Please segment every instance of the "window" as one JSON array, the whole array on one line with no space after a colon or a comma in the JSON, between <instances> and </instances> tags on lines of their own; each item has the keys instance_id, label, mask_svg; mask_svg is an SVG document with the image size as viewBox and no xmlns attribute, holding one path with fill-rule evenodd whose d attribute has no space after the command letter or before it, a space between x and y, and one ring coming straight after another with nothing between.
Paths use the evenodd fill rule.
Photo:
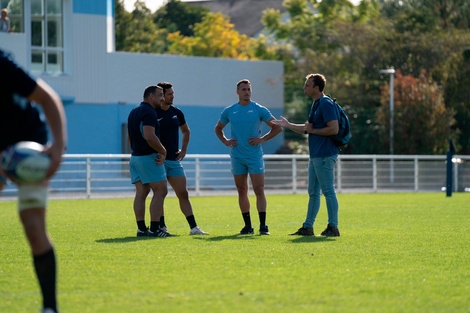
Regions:
<instances>
[{"instance_id":1,"label":"window","mask_svg":"<svg viewBox=\"0 0 470 313\"><path fill-rule=\"evenodd\" d=\"M23 15L24 15L23 10L23 0L0 0L0 9L7 9L8 13L8 17L10 20L10 27L13 33L14 32L24 32Z\"/></svg>"},{"instance_id":2,"label":"window","mask_svg":"<svg viewBox=\"0 0 470 313\"><path fill-rule=\"evenodd\" d=\"M31 70L36 71L50 73L63 73L63 59L64 52L63 41L63 17L62 0L31 0Z\"/></svg>"}]
</instances>

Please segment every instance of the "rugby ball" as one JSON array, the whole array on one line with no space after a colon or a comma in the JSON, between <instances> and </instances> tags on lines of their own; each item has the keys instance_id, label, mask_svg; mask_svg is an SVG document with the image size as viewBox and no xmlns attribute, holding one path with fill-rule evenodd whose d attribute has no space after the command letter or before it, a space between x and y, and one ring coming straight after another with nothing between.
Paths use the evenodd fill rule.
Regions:
<instances>
[{"instance_id":1,"label":"rugby ball","mask_svg":"<svg viewBox=\"0 0 470 313\"><path fill-rule=\"evenodd\" d=\"M45 147L39 143L27 141L19 142L9 147L3 151L0 157L0 165L10 179L14 180L20 183L34 183L43 181L50 166L50 159L48 155L41 153L44 151Z\"/></svg>"}]
</instances>

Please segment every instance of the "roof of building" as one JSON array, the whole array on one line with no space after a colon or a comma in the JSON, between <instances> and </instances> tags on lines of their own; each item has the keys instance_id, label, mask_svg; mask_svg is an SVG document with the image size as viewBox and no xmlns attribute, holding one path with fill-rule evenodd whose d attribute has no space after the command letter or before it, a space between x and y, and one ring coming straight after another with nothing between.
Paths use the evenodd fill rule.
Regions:
<instances>
[{"instance_id":1,"label":"roof of building","mask_svg":"<svg viewBox=\"0 0 470 313\"><path fill-rule=\"evenodd\" d=\"M282 13L286 11L286 8L282 6L283 0L204 0L200 1L191 1L185 3L205 7L211 10L211 12L218 12L222 13L230 18L230 22L234 24L237 31L242 34L252 37L254 37L260 33L264 27L261 21L263 11L269 8L279 9Z\"/></svg>"}]
</instances>

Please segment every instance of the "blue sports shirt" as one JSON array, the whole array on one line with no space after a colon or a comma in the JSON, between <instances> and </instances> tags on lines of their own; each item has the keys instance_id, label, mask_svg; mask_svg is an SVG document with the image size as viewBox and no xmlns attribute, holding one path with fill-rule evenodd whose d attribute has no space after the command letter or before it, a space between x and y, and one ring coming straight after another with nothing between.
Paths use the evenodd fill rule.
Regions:
<instances>
[{"instance_id":1,"label":"blue sports shirt","mask_svg":"<svg viewBox=\"0 0 470 313\"><path fill-rule=\"evenodd\" d=\"M34 141L42 144L46 144L48 140L48 130L43 115L39 111L35 104L30 103L26 98L32 94L37 85L36 80L19 67L6 52L0 50L0 151L17 142L24 141Z\"/></svg>"},{"instance_id":2,"label":"blue sports shirt","mask_svg":"<svg viewBox=\"0 0 470 313\"><path fill-rule=\"evenodd\" d=\"M314 101L312 105L309 117L308 119L309 123L313 123L313 128L323 128L327 127L327 122L334 120L338 120L337 111L334 103L331 98L324 96ZM339 153L339 149L328 136L323 136L310 133L308 137L309 149L310 157L326 157L337 154Z\"/></svg>"},{"instance_id":3,"label":"blue sports shirt","mask_svg":"<svg viewBox=\"0 0 470 313\"><path fill-rule=\"evenodd\" d=\"M245 158L262 157L263 153L261 145L250 146L248 142L250 137L261 137L262 123L275 118L267 108L255 102L251 101L248 105L242 106L238 102L225 108L222 112L220 118L220 122L226 126L229 122L231 126L231 134L230 138L237 139L238 145L232 148L231 153L231 157Z\"/></svg>"},{"instance_id":4,"label":"blue sports shirt","mask_svg":"<svg viewBox=\"0 0 470 313\"><path fill-rule=\"evenodd\" d=\"M136 156L140 156L149 155L157 152L153 148L149 146L143 135L143 126L150 126L155 128L155 134L160 138L160 128L155 109L148 103L142 102L139 106L135 108L129 113L128 120L128 132L132 151L132 155Z\"/></svg>"},{"instance_id":5,"label":"blue sports shirt","mask_svg":"<svg viewBox=\"0 0 470 313\"><path fill-rule=\"evenodd\" d=\"M159 108L156 109L160 126L160 138L162 145L166 148L167 152L166 160L176 160L177 155L176 154L179 149L179 127L187 123L186 122L183 112L178 108L171 105L167 111L163 110Z\"/></svg>"}]
</instances>

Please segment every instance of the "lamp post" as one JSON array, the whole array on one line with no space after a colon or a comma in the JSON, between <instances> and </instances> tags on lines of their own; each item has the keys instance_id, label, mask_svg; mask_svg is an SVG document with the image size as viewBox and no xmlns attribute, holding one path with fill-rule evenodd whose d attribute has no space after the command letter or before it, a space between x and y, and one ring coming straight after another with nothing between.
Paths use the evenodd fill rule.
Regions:
<instances>
[{"instance_id":1,"label":"lamp post","mask_svg":"<svg viewBox=\"0 0 470 313\"><path fill-rule=\"evenodd\" d=\"M391 68L379 70L381 74L389 74L390 76L390 130L389 134L390 140L390 153L391 157L390 168L390 181L394 183L393 159L392 155L394 154L394 78L395 70L392 66Z\"/></svg>"}]
</instances>

